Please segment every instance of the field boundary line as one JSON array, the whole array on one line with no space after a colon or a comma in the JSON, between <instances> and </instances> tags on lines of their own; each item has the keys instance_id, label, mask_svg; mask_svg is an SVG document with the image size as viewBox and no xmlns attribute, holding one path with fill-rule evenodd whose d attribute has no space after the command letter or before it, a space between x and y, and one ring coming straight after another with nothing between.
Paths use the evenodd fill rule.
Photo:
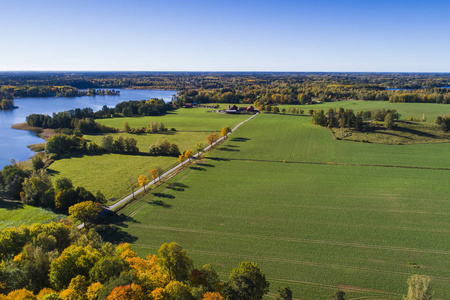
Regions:
<instances>
[{"instance_id":1,"label":"field boundary line","mask_svg":"<svg viewBox=\"0 0 450 300\"><path fill-rule=\"evenodd\" d=\"M391 246L374 245L358 243L351 243L335 241L320 240L296 238L282 237L273 237L260 235L238 234L236 233L222 232L207 230L180 228L164 226L149 225L137 224L130 224L129 227L146 228L151 229L171 231L180 232L187 232L194 233L236 237L262 239L266 240L281 241L302 243L311 244L322 244L326 245L350 247L370 249L389 250L395 251L412 252L416 252L434 254L450 255L450 251L429 249L412 248Z\"/></svg>"},{"instance_id":2,"label":"field boundary line","mask_svg":"<svg viewBox=\"0 0 450 300\"><path fill-rule=\"evenodd\" d=\"M259 256L242 254L237 254L220 252L188 249L186 248L184 249L188 252L194 253L205 254L215 256L227 257L232 258L249 259L253 260L280 263L303 265L315 267L326 268L335 268L348 270L352 271L356 271L377 274L384 274L400 276L405 276L405 278L411 277L411 273L393 271L381 270L377 270L370 268L348 266L335 264L321 263L306 261L290 259L279 258ZM446 277L434 276L430 275L431 278L441 281L446 282L450 282L450 278ZM133 245L143 248L158 248L158 246L153 246L149 244L141 244L137 243Z\"/></svg>"},{"instance_id":3,"label":"field boundary line","mask_svg":"<svg viewBox=\"0 0 450 300\"><path fill-rule=\"evenodd\" d=\"M294 164L298 164L321 165L351 166L370 167L396 168L415 169L431 170L450 171L450 168L428 167L403 166L399 165L381 165L361 164L347 163L325 162L320 162L298 161L274 160L251 159L249 158L231 158L213 157L209 157L209 159L215 160L232 161L239 161L262 162L277 163Z\"/></svg>"}]
</instances>

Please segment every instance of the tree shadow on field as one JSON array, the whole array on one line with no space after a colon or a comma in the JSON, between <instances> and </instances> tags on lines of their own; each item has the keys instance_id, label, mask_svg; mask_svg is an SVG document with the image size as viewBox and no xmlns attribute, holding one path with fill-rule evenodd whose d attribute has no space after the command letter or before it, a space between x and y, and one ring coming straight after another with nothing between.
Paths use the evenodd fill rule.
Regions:
<instances>
[{"instance_id":1,"label":"tree shadow on field","mask_svg":"<svg viewBox=\"0 0 450 300\"><path fill-rule=\"evenodd\" d=\"M129 216L122 213L118 214L112 211L106 210L104 214L100 216L104 219L104 223L117 225L118 226L123 227L127 227L129 226L125 223L140 223L140 222Z\"/></svg>"},{"instance_id":2,"label":"tree shadow on field","mask_svg":"<svg viewBox=\"0 0 450 300\"><path fill-rule=\"evenodd\" d=\"M207 158L215 161L230 161L230 159L217 157L209 157Z\"/></svg>"},{"instance_id":3,"label":"tree shadow on field","mask_svg":"<svg viewBox=\"0 0 450 300\"><path fill-rule=\"evenodd\" d=\"M20 203L22 202L14 201L6 201L0 198L0 209L4 209L11 210L20 209L24 208L24 204Z\"/></svg>"},{"instance_id":4,"label":"tree shadow on field","mask_svg":"<svg viewBox=\"0 0 450 300\"><path fill-rule=\"evenodd\" d=\"M183 191L187 188L189 188L190 187L182 183L176 182L174 183L169 183L167 187L169 189L176 191Z\"/></svg>"},{"instance_id":5,"label":"tree shadow on field","mask_svg":"<svg viewBox=\"0 0 450 300\"><path fill-rule=\"evenodd\" d=\"M48 174L52 175L56 175L60 174L60 171L52 170L54 169L47 168L46 170Z\"/></svg>"},{"instance_id":6,"label":"tree shadow on field","mask_svg":"<svg viewBox=\"0 0 450 300\"><path fill-rule=\"evenodd\" d=\"M206 169L201 167L194 166L190 166L192 167L189 167L189 169L200 171L206 171Z\"/></svg>"},{"instance_id":7,"label":"tree shadow on field","mask_svg":"<svg viewBox=\"0 0 450 300\"><path fill-rule=\"evenodd\" d=\"M109 242L113 244L126 243L131 243L136 242L138 238L122 230L123 229L118 226L113 224L110 224L106 225L97 225L96 229L103 239L104 242Z\"/></svg>"},{"instance_id":8,"label":"tree shadow on field","mask_svg":"<svg viewBox=\"0 0 450 300\"><path fill-rule=\"evenodd\" d=\"M221 151L234 152L238 152L241 150L233 148L229 148L229 146L223 146L225 147L217 148L217 150Z\"/></svg>"},{"instance_id":9,"label":"tree shadow on field","mask_svg":"<svg viewBox=\"0 0 450 300\"><path fill-rule=\"evenodd\" d=\"M214 167L216 166L208 163L204 163L200 165L203 167Z\"/></svg>"},{"instance_id":10,"label":"tree shadow on field","mask_svg":"<svg viewBox=\"0 0 450 300\"><path fill-rule=\"evenodd\" d=\"M172 205L168 204L161 200L152 200L154 201L150 202L151 204L165 208L172 208Z\"/></svg>"},{"instance_id":11,"label":"tree shadow on field","mask_svg":"<svg viewBox=\"0 0 450 300\"><path fill-rule=\"evenodd\" d=\"M246 142L250 140L250 138L240 137L234 137L236 138L231 138L230 141L237 142Z\"/></svg>"},{"instance_id":12,"label":"tree shadow on field","mask_svg":"<svg viewBox=\"0 0 450 300\"><path fill-rule=\"evenodd\" d=\"M151 194L155 195L153 196L164 198L174 199L176 197L170 194L163 193L157 192Z\"/></svg>"}]
</instances>

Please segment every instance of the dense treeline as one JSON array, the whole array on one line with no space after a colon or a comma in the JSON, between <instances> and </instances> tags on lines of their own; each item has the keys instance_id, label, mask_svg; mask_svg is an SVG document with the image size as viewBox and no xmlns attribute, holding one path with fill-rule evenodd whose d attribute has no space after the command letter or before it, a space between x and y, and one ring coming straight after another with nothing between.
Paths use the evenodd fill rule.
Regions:
<instances>
[{"instance_id":1,"label":"dense treeline","mask_svg":"<svg viewBox=\"0 0 450 300\"><path fill-rule=\"evenodd\" d=\"M6 85L0 86L0 94L4 97L9 99L21 97L73 97L84 96L107 95L119 95L120 91L113 90L107 89L96 89L92 88L85 90L79 90L75 87L71 86L32 85L31 85L25 82L25 85L19 85L15 86L11 85Z\"/></svg>"},{"instance_id":2,"label":"dense treeline","mask_svg":"<svg viewBox=\"0 0 450 300\"><path fill-rule=\"evenodd\" d=\"M161 99L150 99L152 100L129 101L118 103L115 108L109 108L105 105L101 110L95 112L90 108L77 109L55 113L52 116L40 114L32 114L26 117L26 121L28 125L36 127L59 129L70 129L62 132L68 134L75 134L79 136L86 134L101 132L104 133L112 133L118 131L114 128L105 126L94 121L94 118L104 118L139 115L144 116L156 116L165 114L172 107L168 105Z\"/></svg>"},{"instance_id":3,"label":"dense treeline","mask_svg":"<svg viewBox=\"0 0 450 300\"><path fill-rule=\"evenodd\" d=\"M316 125L322 126L342 128L354 129L358 131L363 131L372 125L376 125L380 121L385 123L386 128L391 129L394 125L394 121L398 121L401 115L395 109L379 109L368 111L359 111L355 114L353 110L340 108L337 111L330 107L326 113L321 109L312 112L312 123Z\"/></svg>"},{"instance_id":4,"label":"dense treeline","mask_svg":"<svg viewBox=\"0 0 450 300\"><path fill-rule=\"evenodd\" d=\"M6 165L0 173L0 188L1 194L10 199L19 200L23 203L29 205L43 207L57 210L63 213L67 213L69 207L80 202L91 201L102 204L106 203L106 199L100 191L97 191L96 196L82 187L74 187L70 179L64 178L57 179L52 185L51 177L43 167L44 165L37 161L33 161L34 171L22 170L17 164Z\"/></svg>"},{"instance_id":5,"label":"dense treeline","mask_svg":"<svg viewBox=\"0 0 450 300\"><path fill-rule=\"evenodd\" d=\"M17 108L14 104L14 100L12 99L1 99L0 106L0 110L8 110L12 109Z\"/></svg>"},{"instance_id":6,"label":"dense treeline","mask_svg":"<svg viewBox=\"0 0 450 300\"><path fill-rule=\"evenodd\" d=\"M93 229L79 229L66 220L60 223L40 224L6 229L0 232L0 258L3 262L0 266L0 294L0 299L126 299L155 300L159 299L176 300L214 299L219 300L227 299L234 300L250 299L259 300L268 292L269 283L257 264L253 262L242 262L238 268L232 269L228 282L222 282L210 263L198 268L194 268L194 262L178 243L162 244L157 255L148 254L146 258L140 258L129 244L125 243L114 246L109 243L104 243L100 235ZM282 291L292 294L287 287Z\"/></svg>"},{"instance_id":7,"label":"dense treeline","mask_svg":"<svg viewBox=\"0 0 450 300\"><path fill-rule=\"evenodd\" d=\"M385 73L166 73L151 73L139 72L129 73L121 72L83 73L0 73L0 85L20 87L24 90L34 88L39 90L39 86L47 86L55 88L67 88L67 93L71 94L71 89L82 88L91 89L86 92L91 93L93 88L119 88L173 89L179 91L179 104L190 102L205 103L210 102L233 103L252 103L257 100L264 102L302 104L318 101L330 101L351 99L360 100L380 100L396 102L415 102L450 103L449 90L442 87L450 87L450 74Z\"/></svg>"}]
</instances>

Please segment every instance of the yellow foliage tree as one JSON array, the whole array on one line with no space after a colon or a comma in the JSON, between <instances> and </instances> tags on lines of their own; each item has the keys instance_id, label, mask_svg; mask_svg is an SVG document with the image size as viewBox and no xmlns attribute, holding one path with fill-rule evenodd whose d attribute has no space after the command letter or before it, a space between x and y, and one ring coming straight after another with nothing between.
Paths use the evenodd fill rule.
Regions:
<instances>
[{"instance_id":1,"label":"yellow foliage tree","mask_svg":"<svg viewBox=\"0 0 450 300\"><path fill-rule=\"evenodd\" d=\"M135 257L137 256L137 253L134 251L129 243L120 243L116 248L115 252L116 256L118 256L124 259Z\"/></svg>"},{"instance_id":2,"label":"yellow foliage tree","mask_svg":"<svg viewBox=\"0 0 450 300\"><path fill-rule=\"evenodd\" d=\"M99 282L94 282L96 283L92 283L87 289L87 291L86 295L88 300L95 300L98 298L98 294L99 292L103 287L103 285Z\"/></svg>"},{"instance_id":3,"label":"yellow foliage tree","mask_svg":"<svg viewBox=\"0 0 450 300\"><path fill-rule=\"evenodd\" d=\"M46 295L55 293L57 292L50 288L44 288L38 293L37 298L38 300L42 300Z\"/></svg>"},{"instance_id":4,"label":"yellow foliage tree","mask_svg":"<svg viewBox=\"0 0 450 300\"><path fill-rule=\"evenodd\" d=\"M230 133L231 131L230 127L226 126L227 127L222 128L221 132L221 136L223 137Z\"/></svg>"},{"instance_id":5,"label":"yellow foliage tree","mask_svg":"<svg viewBox=\"0 0 450 300\"><path fill-rule=\"evenodd\" d=\"M7 299L16 300L37 300L36 296L30 291L26 289L22 289L18 290L15 290L11 292L7 295Z\"/></svg>"},{"instance_id":6,"label":"yellow foliage tree","mask_svg":"<svg viewBox=\"0 0 450 300\"><path fill-rule=\"evenodd\" d=\"M86 201L74 205L70 207L69 208L69 218L73 220L78 220L84 223L85 223L92 220L96 218L101 209L99 204L92 201Z\"/></svg>"},{"instance_id":7,"label":"yellow foliage tree","mask_svg":"<svg viewBox=\"0 0 450 300\"><path fill-rule=\"evenodd\" d=\"M158 287L152 291L150 295L152 300L166 300L167 298L167 296L164 289L160 287Z\"/></svg>"},{"instance_id":8,"label":"yellow foliage tree","mask_svg":"<svg viewBox=\"0 0 450 300\"><path fill-rule=\"evenodd\" d=\"M182 161L183 163L186 159L185 155L181 154L182 155L179 155L178 161L182 163Z\"/></svg>"},{"instance_id":9,"label":"yellow foliage tree","mask_svg":"<svg viewBox=\"0 0 450 300\"><path fill-rule=\"evenodd\" d=\"M184 155L186 159L187 158L189 160L192 158L193 154L193 152L191 150L187 150Z\"/></svg>"},{"instance_id":10,"label":"yellow foliage tree","mask_svg":"<svg viewBox=\"0 0 450 300\"><path fill-rule=\"evenodd\" d=\"M143 175L140 175L138 178L138 182L140 186L144 187L144 192L145 190L145 186L150 182L147 176Z\"/></svg>"}]
</instances>

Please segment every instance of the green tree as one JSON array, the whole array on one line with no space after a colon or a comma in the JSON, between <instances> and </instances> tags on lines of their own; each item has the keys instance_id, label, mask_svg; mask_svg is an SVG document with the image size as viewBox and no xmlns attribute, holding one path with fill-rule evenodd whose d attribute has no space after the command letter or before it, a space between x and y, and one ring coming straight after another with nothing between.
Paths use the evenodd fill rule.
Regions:
<instances>
[{"instance_id":1,"label":"green tree","mask_svg":"<svg viewBox=\"0 0 450 300\"><path fill-rule=\"evenodd\" d=\"M292 300L292 292L290 288L291 287L282 287L278 288L278 296L277 294L276 299L283 300Z\"/></svg>"},{"instance_id":2,"label":"green tree","mask_svg":"<svg viewBox=\"0 0 450 300\"><path fill-rule=\"evenodd\" d=\"M394 126L394 121L391 113L387 113L385 118L384 121L386 129L391 130Z\"/></svg>"},{"instance_id":3,"label":"green tree","mask_svg":"<svg viewBox=\"0 0 450 300\"><path fill-rule=\"evenodd\" d=\"M403 298L406 300L431 300L433 295L431 281L431 277L424 275L412 275L407 281L409 286L407 296Z\"/></svg>"},{"instance_id":4,"label":"green tree","mask_svg":"<svg viewBox=\"0 0 450 300\"><path fill-rule=\"evenodd\" d=\"M193 262L191 258L187 256L186 251L178 244L173 242L169 244L166 243L162 244L158 252L160 258L159 262L161 267L166 270L169 275L170 280L183 281L188 280L189 273L193 266Z\"/></svg>"},{"instance_id":5,"label":"green tree","mask_svg":"<svg viewBox=\"0 0 450 300\"><path fill-rule=\"evenodd\" d=\"M272 112L275 114L279 113L279 108L277 106L273 106L275 107L272 107Z\"/></svg>"},{"instance_id":6,"label":"green tree","mask_svg":"<svg viewBox=\"0 0 450 300\"><path fill-rule=\"evenodd\" d=\"M258 300L262 299L265 294L269 291L269 283L266 279L264 275L259 268L256 263L250 262L242 262L239 268L235 268L231 273L229 281L226 288L226 292L229 300Z\"/></svg>"},{"instance_id":7,"label":"green tree","mask_svg":"<svg viewBox=\"0 0 450 300\"><path fill-rule=\"evenodd\" d=\"M333 293L331 297L332 300L345 300L344 295L345 297L345 292L343 292L343 291L339 289Z\"/></svg>"},{"instance_id":8,"label":"green tree","mask_svg":"<svg viewBox=\"0 0 450 300\"><path fill-rule=\"evenodd\" d=\"M77 220L83 223L91 222L97 218L98 214L101 210L101 208L99 204L92 201L86 201L74 205L68 208L69 216L69 218L73 220Z\"/></svg>"},{"instance_id":9,"label":"green tree","mask_svg":"<svg viewBox=\"0 0 450 300\"><path fill-rule=\"evenodd\" d=\"M123 131L128 132L132 131L131 130L131 129L128 122L126 121L124 121L123 124Z\"/></svg>"},{"instance_id":10,"label":"green tree","mask_svg":"<svg viewBox=\"0 0 450 300\"><path fill-rule=\"evenodd\" d=\"M34 170L38 170L44 168L45 164L42 159L43 158L41 158L37 155L35 155L32 159L32 165Z\"/></svg>"}]
</instances>

